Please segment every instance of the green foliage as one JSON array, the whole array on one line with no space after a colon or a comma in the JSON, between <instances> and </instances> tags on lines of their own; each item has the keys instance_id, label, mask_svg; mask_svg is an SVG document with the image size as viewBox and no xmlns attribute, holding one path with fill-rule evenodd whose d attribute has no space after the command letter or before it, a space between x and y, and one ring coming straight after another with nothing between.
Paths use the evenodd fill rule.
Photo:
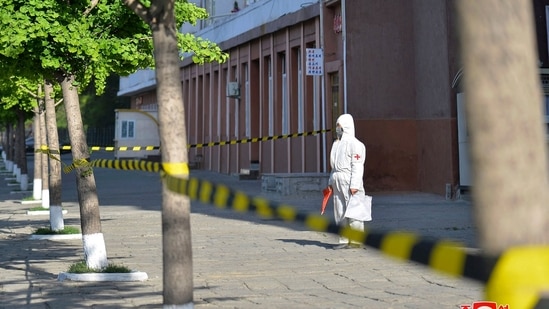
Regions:
<instances>
[{"instance_id":1,"label":"green foliage","mask_svg":"<svg viewBox=\"0 0 549 309\"><path fill-rule=\"evenodd\" d=\"M150 39L148 27L120 1L102 1L88 14L84 14L88 8L89 1L74 1L70 3L54 0L29 1L25 0L5 0L0 2L0 29L3 34L0 38L0 56L17 60L22 64L19 72L27 76L40 75L47 79L52 79L63 74L75 75L78 86L84 87L94 80L98 94L102 92L106 78L113 72L123 75L133 73L137 68L148 67L152 62L152 43Z\"/></svg>"},{"instance_id":2,"label":"green foliage","mask_svg":"<svg viewBox=\"0 0 549 309\"><path fill-rule=\"evenodd\" d=\"M1 104L4 109L10 109L17 106L18 107L25 111L32 112L37 105L37 99L31 94L37 89L38 83L37 81L17 76L12 76L0 82L0 94Z\"/></svg>"},{"instance_id":3,"label":"green foliage","mask_svg":"<svg viewBox=\"0 0 549 309\"><path fill-rule=\"evenodd\" d=\"M178 46L181 51L185 53L193 53L192 58L194 63L203 64L207 62L217 62L221 63L225 62L229 58L228 54L224 53L215 43L205 39L195 37L194 35L187 33L178 33Z\"/></svg>"},{"instance_id":4,"label":"green foliage","mask_svg":"<svg viewBox=\"0 0 549 309\"><path fill-rule=\"evenodd\" d=\"M38 207L34 207L30 209L28 210L30 211L49 211L49 208L45 208L41 206L36 206ZM25 199L23 200L33 200L35 199L31 196L32 197L28 197Z\"/></svg>"},{"instance_id":5,"label":"green foliage","mask_svg":"<svg viewBox=\"0 0 549 309\"><path fill-rule=\"evenodd\" d=\"M68 270L69 273L76 273L80 274L87 273L130 273L131 271L130 269L125 266L121 266L112 264L110 264L106 267L103 269L98 269L88 268L86 262L84 261L80 261L76 263L71 265Z\"/></svg>"},{"instance_id":6,"label":"green foliage","mask_svg":"<svg viewBox=\"0 0 549 309\"><path fill-rule=\"evenodd\" d=\"M197 21L201 19L205 19L209 16L206 10L186 1L176 1L175 6L176 23L180 26L185 23L189 23L196 26Z\"/></svg>"},{"instance_id":7,"label":"green foliage","mask_svg":"<svg viewBox=\"0 0 549 309\"><path fill-rule=\"evenodd\" d=\"M36 106L36 98L28 94L28 90L34 91L43 80L57 80L65 75L75 75L74 86L78 86L80 91L84 91L91 84L97 95L104 93L107 79L114 74L121 76L129 75L137 70L154 66L152 39L150 25L124 5L123 1L99 1L96 7L89 9L90 1L82 0L67 2L55 0L1 0L0 5L0 82L0 104L6 109L16 106L22 106L23 110L30 111ZM182 52L181 55L192 54L193 61L200 64L213 61L224 62L229 58L215 43L187 34L178 33L178 45ZM207 11L183 0L175 0L175 8L177 28L186 23L195 24L200 19L208 18ZM98 112L100 104L90 112L105 120ZM140 1L147 9L151 4L151 0ZM6 122L0 108L0 126ZM89 102L96 102L97 97L89 95ZM62 117L57 120L62 128L65 122Z\"/></svg>"}]
</instances>

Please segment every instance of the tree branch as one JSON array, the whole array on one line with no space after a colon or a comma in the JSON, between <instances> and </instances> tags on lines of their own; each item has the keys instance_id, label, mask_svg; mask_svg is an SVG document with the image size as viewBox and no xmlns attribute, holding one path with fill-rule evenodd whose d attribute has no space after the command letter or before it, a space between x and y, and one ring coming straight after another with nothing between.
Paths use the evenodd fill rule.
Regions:
<instances>
[{"instance_id":1,"label":"tree branch","mask_svg":"<svg viewBox=\"0 0 549 309\"><path fill-rule=\"evenodd\" d=\"M140 0L123 0L123 3L128 7L136 14L146 23L150 25L152 20L149 14L149 12L147 8L142 4Z\"/></svg>"},{"instance_id":2,"label":"tree branch","mask_svg":"<svg viewBox=\"0 0 549 309\"><path fill-rule=\"evenodd\" d=\"M33 98L37 99L41 99L41 97L29 89L28 89L22 85L18 85L19 89L20 88L24 91L32 96Z\"/></svg>"},{"instance_id":3,"label":"tree branch","mask_svg":"<svg viewBox=\"0 0 549 309\"><path fill-rule=\"evenodd\" d=\"M99 2L99 0L91 0L90 5L83 14L85 16L86 16L96 7Z\"/></svg>"}]
</instances>

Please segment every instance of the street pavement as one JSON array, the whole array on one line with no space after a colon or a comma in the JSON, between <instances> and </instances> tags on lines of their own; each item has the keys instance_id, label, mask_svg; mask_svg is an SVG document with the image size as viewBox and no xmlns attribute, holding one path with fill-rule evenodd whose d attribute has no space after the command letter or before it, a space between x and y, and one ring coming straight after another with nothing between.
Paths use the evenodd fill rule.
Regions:
<instances>
[{"instance_id":1,"label":"street pavement","mask_svg":"<svg viewBox=\"0 0 549 309\"><path fill-rule=\"evenodd\" d=\"M395 261L372 248L333 250L338 235L308 230L299 224L288 224L278 220L258 218L250 214L237 213L192 201L192 219L194 308L455 308L483 299L483 285L468 279L449 277L412 262ZM17 187L8 186L7 174L0 175L0 308L162 308L161 185L159 175L155 173L94 168L99 198L102 228L106 243L109 262L147 273L149 280L133 282L95 282L57 281L58 274L66 271L70 265L83 259L82 240L29 240L35 229L49 226L49 217L25 214L32 206L19 202L25 197L32 196L32 192L12 193ZM474 225L471 215L472 206L469 200L447 200L441 196L415 192L373 193L372 221L366 225L371 229L412 231L424 236L457 240L472 248L476 246ZM252 196L263 196L272 201L283 202L305 212L319 212L322 195L286 196L262 192L260 180L240 180L234 176L199 170L191 170L191 176L223 184ZM65 225L80 227L80 222L74 173L63 175L63 206L68 212L64 217ZM95 152L91 158L113 158L112 153ZM32 156L29 156L29 177L32 183ZM70 163L70 154L65 154L62 161ZM329 208L324 216L333 216Z\"/></svg>"}]
</instances>

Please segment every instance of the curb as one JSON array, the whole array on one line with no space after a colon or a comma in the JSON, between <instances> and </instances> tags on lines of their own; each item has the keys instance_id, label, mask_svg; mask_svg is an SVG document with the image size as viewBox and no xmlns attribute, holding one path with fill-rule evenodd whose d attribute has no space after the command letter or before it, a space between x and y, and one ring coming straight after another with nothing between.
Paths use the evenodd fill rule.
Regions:
<instances>
[{"instance_id":1,"label":"curb","mask_svg":"<svg viewBox=\"0 0 549 309\"><path fill-rule=\"evenodd\" d=\"M27 211L26 214L29 215L49 215L50 213L50 211L46 210L41 210L37 211ZM62 210L62 214L66 214L69 212L66 210Z\"/></svg>"},{"instance_id":2,"label":"curb","mask_svg":"<svg viewBox=\"0 0 549 309\"><path fill-rule=\"evenodd\" d=\"M40 235L32 234L29 239L32 240L61 240L78 239L82 239L82 234L60 234L44 235Z\"/></svg>"},{"instance_id":3,"label":"curb","mask_svg":"<svg viewBox=\"0 0 549 309\"><path fill-rule=\"evenodd\" d=\"M25 205L26 204L42 204L42 200L21 200L20 203Z\"/></svg>"},{"instance_id":4,"label":"curb","mask_svg":"<svg viewBox=\"0 0 549 309\"><path fill-rule=\"evenodd\" d=\"M20 190L13 190L15 191L11 191L10 194L28 194L33 192L30 190L24 190L26 191Z\"/></svg>"},{"instance_id":5,"label":"curb","mask_svg":"<svg viewBox=\"0 0 549 309\"><path fill-rule=\"evenodd\" d=\"M58 274L58 281L70 280L73 281L144 281L148 279L147 273L143 272L137 272L123 273L86 273L80 274L63 272Z\"/></svg>"}]
</instances>

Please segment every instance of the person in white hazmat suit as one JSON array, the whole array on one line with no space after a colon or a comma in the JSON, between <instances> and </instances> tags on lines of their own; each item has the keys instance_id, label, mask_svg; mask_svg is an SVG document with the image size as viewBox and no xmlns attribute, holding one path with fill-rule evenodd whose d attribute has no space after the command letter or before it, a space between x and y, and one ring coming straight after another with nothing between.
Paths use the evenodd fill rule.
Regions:
<instances>
[{"instance_id":1,"label":"person in white hazmat suit","mask_svg":"<svg viewBox=\"0 0 549 309\"><path fill-rule=\"evenodd\" d=\"M366 155L365 145L355 137L355 130L353 117L349 114L343 114L337 118L336 129L337 140L334 141L330 155L331 172L328 185L332 192L333 197L335 222L340 226L345 225L349 226L353 229L364 231L364 221L345 217L347 206L351 197L356 194L366 195L363 185L363 180L364 166ZM340 236L339 243L333 249L356 248L362 247L360 243L353 242L346 238ZM367 218L361 218L367 220Z\"/></svg>"}]
</instances>

